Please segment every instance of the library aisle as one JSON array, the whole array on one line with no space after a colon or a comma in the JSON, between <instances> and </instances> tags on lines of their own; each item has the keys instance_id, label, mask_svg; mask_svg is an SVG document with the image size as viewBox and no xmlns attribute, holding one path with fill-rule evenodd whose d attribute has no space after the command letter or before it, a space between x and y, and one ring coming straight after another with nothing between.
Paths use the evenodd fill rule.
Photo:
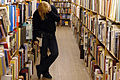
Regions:
<instances>
[{"instance_id":1,"label":"library aisle","mask_svg":"<svg viewBox=\"0 0 120 80\"><path fill-rule=\"evenodd\" d=\"M72 35L72 31L71 28L67 27L57 27L56 35L58 43L59 51L59 55L57 59L52 65L50 68L50 72L53 77L52 80L90 80L90 78L86 68L84 64L83 60L80 59L80 54L79 49L77 45L76 41L73 34ZM34 70L35 72L33 76L32 75L32 80L37 80L36 69ZM44 80L48 80L46 79L41 79Z\"/></svg>"}]
</instances>

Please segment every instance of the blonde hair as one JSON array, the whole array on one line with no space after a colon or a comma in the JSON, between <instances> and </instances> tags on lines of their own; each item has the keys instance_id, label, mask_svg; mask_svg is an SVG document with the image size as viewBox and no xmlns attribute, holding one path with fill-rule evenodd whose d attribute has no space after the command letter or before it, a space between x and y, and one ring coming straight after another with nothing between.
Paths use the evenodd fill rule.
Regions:
<instances>
[{"instance_id":1,"label":"blonde hair","mask_svg":"<svg viewBox=\"0 0 120 80\"><path fill-rule=\"evenodd\" d=\"M51 7L49 3L45 1L43 1L39 4L38 9L38 11L42 21L43 19L44 21L46 14L47 13L51 10Z\"/></svg>"}]
</instances>

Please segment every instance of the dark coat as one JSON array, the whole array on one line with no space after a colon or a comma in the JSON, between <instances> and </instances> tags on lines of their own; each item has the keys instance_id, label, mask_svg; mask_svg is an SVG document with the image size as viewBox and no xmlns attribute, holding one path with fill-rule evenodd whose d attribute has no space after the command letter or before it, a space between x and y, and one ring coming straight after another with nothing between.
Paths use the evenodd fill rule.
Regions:
<instances>
[{"instance_id":1,"label":"dark coat","mask_svg":"<svg viewBox=\"0 0 120 80\"><path fill-rule=\"evenodd\" d=\"M55 22L59 22L60 20L60 16L59 16L56 8L52 5L51 4L51 8L52 10L48 13L46 14L45 19L46 20L41 20L41 17L39 16L38 9L34 12L33 17L33 41L36 40L36 37L40 37L41 32L50 33L51 34L55 34L56 28Z\"/></svg>"}]
</instances>

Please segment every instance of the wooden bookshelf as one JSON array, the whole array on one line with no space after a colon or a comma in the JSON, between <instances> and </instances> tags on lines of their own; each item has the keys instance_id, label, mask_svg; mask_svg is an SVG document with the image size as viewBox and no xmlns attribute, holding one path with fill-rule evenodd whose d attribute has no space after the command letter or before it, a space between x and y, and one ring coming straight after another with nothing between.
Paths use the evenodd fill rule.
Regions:
<instances>
[{"instance_id":1,"label":"wooden bookshelf","mask_svg":"<svg viewBox=\"0 0 120 80\"><path fill-rule=\"evenodd\" d=\"M12 56L13 57L17 54L19 50L15 50L15 53L14 51Z\"/></svg>"},{"instance_id":2,"label":"wooden bookshelf","mask_svg":"<svg viewBox=\"0 0 120 80\"><path fill-rule=\"evenodd\" d=\"M59 14L61 18L60 17L60 22L56 25L67 26L63 24L65 24L65 21L69 21L68 23L70 23L70 19L71 18L64 18L66 17L70 17L71 13L71 1L53 1L51 0L51 3L57 8L58 12L58 14ZM70 26L70 25L71 24L67 25Z\"/></svg>"},{"instance_id":3,"label":"wooden bookshelf","mask_svg":"<svg viewBox=\"0 0 120 80\"><path fill-rule=\"evenodd\" d=\"M112 52L108 50L104 44L100 41L99 40L96 35L87 28L85 24L83 24L88 31L95 37L104 49L106 49L111 57L118 62L120 61L114 56Z\"/></svg>"},{"instance_id":4,"label":"wooden bookshelf","mask_svg":"<svg viewBox=\"0 0 120 80\"><path fill-rule=\"evenodd\" d=\"M118 22L104 15L100 14L96 11L94 11L90 9L86 8L81 5L79 5L75 3L72 2L72 4L74 4L76 6L80 6L80 8L82 8L86 10L88 10L88 11L101 16L102 17L103 17L111 21L115 24L120 25L120 22Z\"/></svg>"},{"instance_id":5,"label":"wooden bookshelf","mask_svg":"<svg viewBox=\"0 0 120 80\"><path fill-rule=\"evenodd\" d=\"M110 25L107 24L109 24L108 22L112 23L112 25L118 25L119 27L120 23L120 22L118 22L115 20L109 17L107 17L107 13L103 12L103 13L98 11L96 7L96 9L92 9L94 8L89 6L88 5L86 9L86 7L83 7L87 5L82 6L84 5L78 5L78 4L76 0L75 2L71 2L72 6L74 10L72 12L72 16L75 17L72 21L72 25L73 29L78 26L79 26L78 30L80 31L79 33L80 41L81 41L80 45L84 45L86 47L86 38L88 39L88 44L90 44L89 40L92 40L90 36L92 35L93 41L95 41L95 44L97 48L99 47L100 47L104 50L101 51L103 51L102 55L104 55L102 56L103 58L101 59L105 59L106 61L105 56L108 60L115 61L115 63L113 62L112 64L118 64L119 61L118 56L118 54L116 57L114 52L111 48L110 46L110 48L108 47L108 43L106 41L108 40L105 40L109 37L105 36L108 35L108 33L105 33L107 34L103 37L105 37L101 42L101 38L97 38L100 37L97 35L99 34L95 32L98 32L93 30L95 29L91 29L95 27L94 25L94 27L88 24L91 24L89 23L88 22L90 18L96 20L94 19L98 19L97 25L94 21L94 24L92 24L97 26L101 24L99 22L105 21L102 23L105 25L105 29L107 30L107 28L106 27ZM86 48L84 49L83 47L84 52L85 50L86 52L83 53L86 54L84 56L85 60L84 58L85 61L87 56L88 60L90 57L87 55L91 54L90 55L95 58L95 60L95 63L99 64L101 63L97 62L99 59L96 59L96 58L99 58L101 55L98 56L97 52L96 51L98 50L96 49L94 52L96 53L90 53L92 52L89 53L89 50L87 47L88 50L86 50ZM97 66L101 69L99 70L103 70L102 73L103 71L102 75L103 74L102 80L106 80L105 77L106 76L105 72L106 62L104 62L104 68L103 65L100 65ZM76 14L76 12L78 13L77 9L78 7L79 6L80 9L79 13L80 17L81 18L76 17L78 16L78 14ZM81 22L79 23L83 25L76 25L76 23L74 19L80 20L76 22ZM111 42L109 45L113 46L112 45ZM86 1L82 0L80 0L84 2ZM86 60L85 63L87 64ZM93 44L93 42L90 43ZM108 50L109 48L111 50ZM103 67L101 68L100 66L101 66ZM80 13L81 10L82 12ZM76 33L75 36L77 35ZM90 9L88 8L90 7ZM80 34L82 33L82 35ZM90 45L89 47L91 47ZM92 62L91 60L90 62ZM93 78L92 80L94 80ZM118 80L117 78L116 80ZM82 32L81 31L82 29ZM93 45L92 46L93 48Z\"/></svg>"},{"instance_id":6,"label":"wooden bookshelf","mask_svg":"<svg viewBox=\"0 0 120 80\"><path fill-rule=\"evenodd\" d=\"M25 40L20 40L22 39L20 38L24 35L20 34L24 31L20 31L23 29L21 29L23 25L28 19L32 19L32 11L30 14L29 11L32 10L32 3L36 1L30 0L29 1L25 2L27 1L17 2L8 2L8 4L0 5L0 7L4 7L4 8L0 8L2 9L6 8L4 9L7 11L6 14L4 13L1 14L6 15L10 15L6 17L8 17L10 18L5 18L9 21L5 21L6 22L11 21L9 22L12 23L12 21L10 14L14 14L13 18L14 18L13 22L13 26L11 27L13 27L12 30L10 26L12 25L12 24L11 25L7 24L7 27L5 24L5 29L7 33L5 34L7 34L6 37L4 37L1 39L0 40L1 45L4 47L4 51L6 51L9 61L8 64L10 65L6 67L6 73L8 74L3 74L2 77L3 79L3 76L8 75L12 75L16 76L18 75L19 77L20 68L17 72L17 70L13 70L15 69L11 66L12 64L19 68L20 66L22 70L23 67L24 69L24 65L22 68L19 64L20 63L16 63L17 61L21 63L22 65L22 61L23 61L23 65L25 61L20 58L21 57L25 59L26 58L24 57L28 55L23 56L22 55L24 54L24 52L19 53L19 50L24 47L25 46L24 42L23 43L21 42ZM14 9L14 11L10 11L10 6L14 6L15 7L11 9ZM17 11L19 7L19 12L17 16ZM15 78L12 77L12 79L18 79L17 77ZM27 54L27 50L24 49L25 52L26 50L25 54L26 52ZM30 4L29 6L27 5L26 4L26 3ZM24 7L24 10L21 9ZM1 76L0 75L0 80L1 80ZM19 21L18 23L17 21L18 19ZM8 71L8 67L10 68ZM23 47L20 46L23 45L24 44L24 46L21 46ZM31 9L28 9L29 7ZM9 9L9 11L6 10ZM19 19L17 18L18 16L19 18ZM4 21L3 19L3 24L4 22ZM19 26L16 25L19 24ZM6 60L4 61L8 62ZM4 79L7 80L7 78ZM6 42L4 43L1 42ZM27 43L26 46L28 45ZM11 61L14 60L13 62ZM27 6L28 8L26 8ZM29 16L28 14L29 12ZM16 18L15 16L16 14ZM14 21L15 19L16 21ZM6 57L4 58L6 59ZM27 59L26 60L27 62ZM21 62L20 61L21 59Z\"/></svg>"}]
</instances>

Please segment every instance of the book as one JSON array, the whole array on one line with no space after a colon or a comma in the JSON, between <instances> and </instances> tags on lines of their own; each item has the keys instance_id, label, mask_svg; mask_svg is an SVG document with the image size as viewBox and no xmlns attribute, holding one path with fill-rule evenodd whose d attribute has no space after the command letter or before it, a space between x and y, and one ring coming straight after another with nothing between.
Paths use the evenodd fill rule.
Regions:
<instances>
[{"instance_id":1,"label":"book","mask_svg":"<svg viewBox=\"0 0 120 80\"><path fill-rule=\"evenodd\" d=\"M5 33L3 29L3 27L4 26L0 25L1 36L1 40L4 36L5 38Z\"/></svg>"},{"instance_id":2,"label":"book","mask_svg":"<svg viewBox=\"0 0 120 80\"><path fill-rule=\"evenodd\" d=\"M9 8L10 14L9 15L10 23L11 23L10 27L10 31L13 31L14 27L14 9L13 5L10 5Z\"/></svg>"},{"instance_id":3,"label":"book","mask_svg":"<svg viewBox=\"0 0 120 80\"><path fill-rule=\"evenodd\" d=\"M20 44L23 45L26 40L26 26L23 25L21 28L20 32L21 34L20 35L20 39L19 37L20 41Z\"/></svg>"},{"instance_id":4,"label":"book","mask_svg":"<svg viewBox=\"0 0 120 80\"><path fill-rule=\"evenodd\" d=\"M2 57L0 57L0 76L4 75L3 74L3 70L2 63Z\"/></svg>"},{"instance_id":5,"label":"book","mask_svg":"<svg viewBox=\"0 0 120 80\"><path fill-rule=\"evenodd\" d=\"M2 70L3 74L1 75L5 75L6 73L6 67L5 56L2 49L1 51L0 49L0 57L2 64L1 62L2 66Z\"/></svg>"},{"instance_id":6,"label":"book","mask_svg":"<svg viewBox=\"0 0 120 80\"><path fill-rule=\"evenodd\" d=\"M3 22L4 20L2 16L0 19L0 24L2 28L1 29L2 32L4 37L7 36L7 29L5 23Z\"/></svg>"},{"instance_id":7,"label":"book","mask_svg":"<svg viewBox=\"0 0 120 80\"><path fill-rule=\"evenodd\" d=\"M9 62L8 55L9 55L7 51L8 50L4 50L5 57L6 67L9 67Z\"/></svg>"},{"instance_id":8,"label":"book","mask_svg":"<svg viewBox=\"0 0 120 80\"><path fill-rule=\"evenodd\" d=\"M26 39L30 40L31 38L32 40L32 24L27 24L26 27Z\"/></svg>"},{"instance_id":9,"label":"book","mask_svg":"<svg viewBox=\"0 0 120 80\"><path fill-rule=\"evenodd\" d=\"M17 18L16 13L16 5L13 5L14 9L14 28L16 28L16 22Z\"/></svg>"},{"instance_id":10,"label":"book","mask_svg":"<svg viewBox=\"0 0 120 80\"><path fill-rule=\"evenodd\" d=\"M69 25L69 22L67 21L65 21L65 25Z\"/></svg>"},{"instance_id":11,"label":"book","mask_svg":"<svg viewBox=\"0 0 120 80\"><path fill-rule=\"evenodd\" d=\"M11 66L12 72L12 79L14 80L18 79L18 60L17 56L15 57L13 57L11 61L10 62L10 63L12 67Z\"/></svg>"}]
</instances>

